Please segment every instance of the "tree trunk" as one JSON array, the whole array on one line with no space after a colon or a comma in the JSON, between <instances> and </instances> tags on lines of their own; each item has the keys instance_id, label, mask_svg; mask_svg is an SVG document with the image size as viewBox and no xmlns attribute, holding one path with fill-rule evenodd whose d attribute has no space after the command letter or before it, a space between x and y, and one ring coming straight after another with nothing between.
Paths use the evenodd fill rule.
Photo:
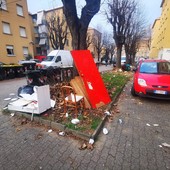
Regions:
<instances>
[{"instance_id":1,"label":"tree trunk","mask_svg":"<svg viewBox=\"0 0 170 170\"><path fill-rule=\"evenodd\" d=\"M86 42L86 37L88 26L91 20L95 14L99 11L100 7L100 1L102 0L94 0L86 1L86 5L83 8L81 12L81 16L80 19L78 18L77 13L75 0L62 0L64 8L64 12L68 26L70 30L72 37L72 45L73 49L77 50L80 49L87 49Z\"/></svg>"},{"instance_id":2,"label":"tree trunk","mask_svg":"<svg viewBox=\"0 0 170 170\"><path fill-rule=\"evenodd\" d=\"M120 45L117 45L117 55L116 66L117 68L121 68L121 56L122 48L122 44L118 44Z\"/></svg>"}]
</instances>

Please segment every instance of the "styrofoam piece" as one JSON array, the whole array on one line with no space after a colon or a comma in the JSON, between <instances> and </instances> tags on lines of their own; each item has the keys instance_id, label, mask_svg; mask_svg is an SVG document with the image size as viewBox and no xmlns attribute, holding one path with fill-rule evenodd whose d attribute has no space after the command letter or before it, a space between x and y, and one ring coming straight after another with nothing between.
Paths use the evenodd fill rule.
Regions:
<instances>
[{"instance_id":1,"label":"styrofoam piece","mask_svg":"<svg viewBox=\"0 0 170 170\"><path fill-rule=\"evenodd\" d=\"M11 98L6 98L3 100L7 101L11 100Z\"/></svg>"},{"instance_id":2,"label":"styrofoam piece","mask_svg":"<svg viewBox=\"0 0 170 170\"><path fill-rule=\"evenodd\" d=\"M14 101L18 99L19 98L12 98L11 101Z\"/></svg>"}]
</instances>

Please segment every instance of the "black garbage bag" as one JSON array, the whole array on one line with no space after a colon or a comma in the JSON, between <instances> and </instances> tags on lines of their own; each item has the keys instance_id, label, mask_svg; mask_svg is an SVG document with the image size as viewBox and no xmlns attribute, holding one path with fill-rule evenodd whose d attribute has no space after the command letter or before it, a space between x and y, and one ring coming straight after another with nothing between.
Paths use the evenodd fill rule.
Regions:
<instances>
[{"instance_id":1,"label":"black garbage bag","mask_svg":"<svg viewBox=\"0 0 170 170\"><path fill-rule=\"evenodd\" d=\"M33 90L34 86L30 85L24 85L26 86L19 87L18 92L18 96L21 97L22 97L21 94L30 94L30 95L34 93L34 88Z\"/></svg>"}]
</instances>

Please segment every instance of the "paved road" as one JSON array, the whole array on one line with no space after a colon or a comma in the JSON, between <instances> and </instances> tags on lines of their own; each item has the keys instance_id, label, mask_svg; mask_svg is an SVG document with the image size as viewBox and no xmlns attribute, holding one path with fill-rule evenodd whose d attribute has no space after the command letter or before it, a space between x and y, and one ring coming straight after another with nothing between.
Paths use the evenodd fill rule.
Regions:
<instances>
[{"instance_id":1,"label":"paved road","mask_svg":"<svg viewBox=\"0 0 170 170\"><path fill-rule=\"evenodd\" d=\"M26 79L27 78L15 78L17 79L12 79L0 81L0 110L7 105L9 101L5 101L4 99L8 98L12 98L10 97L14 98L17 94L18 88L22 86L27 84ZM11 93L13 93L16 95L14 96L10 96Z\"/></svg>"},{"instance_id":2,"label":"paved road","mask_svg":"<svg viewBox=\"0 0 170 170\"><path fill-rule=\"evenodd\" d=\"M106 136L101 132L94 146L95 147L92 151L88 150L78 150L82 142L71 137L65 136L59 136L57 132L48 133L48 128L37 126L29 123L22 125L20 121L15 120L15 117L12 117L0 114L0 170L24 170L42 169L46 170L51 169L55 170L62 169L76 169L80 170L89 169L89 170L94 169L98 170L102 169L106 170L111 169L116 170L123 169L127 170L131 169L138 170L138 169L159 170L170 169L170 148L166 147L162 147L162 143L170 144L170 126L169 122L170 118L170 107L169 102L163 102L155 100L150 100L138 98L134 98L130 96L130 82L125 88L125 90L120 97L117 107L120 111L120 113L114 113L112 121L108 121L104 126L110 131ZM152 125L157 123L157 126ZM122 123L118 120L121 119Z\"/></svg>"}]
</instances>

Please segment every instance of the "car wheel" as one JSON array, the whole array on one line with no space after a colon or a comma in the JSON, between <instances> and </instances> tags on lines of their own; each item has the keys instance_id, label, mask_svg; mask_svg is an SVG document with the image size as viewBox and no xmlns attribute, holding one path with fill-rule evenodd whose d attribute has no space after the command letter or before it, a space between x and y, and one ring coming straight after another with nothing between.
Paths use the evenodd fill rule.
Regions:
<instances>
[{"instance_id":1,"label":"car wheel","mask_svg":"<svg viewBox=\"0 0 170 170\"><path fill-rule=\"evenodd\" d=\"M133 96L137 96L136 91L135 93L134 85L132 85L131 90L131 95Z\"/></svg>"}]
</instances>

